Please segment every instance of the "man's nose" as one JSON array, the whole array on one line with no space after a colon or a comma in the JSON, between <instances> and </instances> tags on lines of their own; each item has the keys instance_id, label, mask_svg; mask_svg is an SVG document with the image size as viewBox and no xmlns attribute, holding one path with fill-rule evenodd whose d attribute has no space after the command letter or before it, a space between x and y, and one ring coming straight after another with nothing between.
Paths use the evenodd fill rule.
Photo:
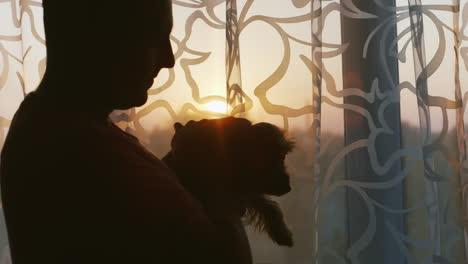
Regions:
<instances>
[{"instance_id":1,"label":"man's nose","mask_svg":"<svg viewBox=\"0 0 468 264\"><path fill-rule=\"evenodd\" d=\"M175 60L171 44L169 38L168 40L164 42L164 44L159 46L159 47L154 48L156 49L156 54L158 54L155 59L155 65L156 65L162 68L173 68L175 63Z\"/></svg>"}]
</instances>

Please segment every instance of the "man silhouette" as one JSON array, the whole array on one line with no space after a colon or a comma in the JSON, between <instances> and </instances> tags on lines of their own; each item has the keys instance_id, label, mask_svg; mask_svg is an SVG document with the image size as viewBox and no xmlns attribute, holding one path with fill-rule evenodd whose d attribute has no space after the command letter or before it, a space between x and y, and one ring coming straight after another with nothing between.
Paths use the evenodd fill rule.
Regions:
<instances>
[{"instance_id":1,"label":"man silhouette","mask_svg":"<svg viewBox=\"0 0 468 264\"><path fill-rule=\"evenodd\" d=\"M173 67L174 60L169 37L172 26L171 0L93 1L43 0L44 20L48 55L46 73L37 91L28 94L15 115L1 155L1 189L13 264L104 263L227 263L221 260L216 261L214 245L216 241L212 226L198 202L185 191L168 168L140 144L136 138L122 131L109 121L108 114L115 109L126 109L144 104L147 99L147 92L160 69Z\"/></svg>"}]
</instances>

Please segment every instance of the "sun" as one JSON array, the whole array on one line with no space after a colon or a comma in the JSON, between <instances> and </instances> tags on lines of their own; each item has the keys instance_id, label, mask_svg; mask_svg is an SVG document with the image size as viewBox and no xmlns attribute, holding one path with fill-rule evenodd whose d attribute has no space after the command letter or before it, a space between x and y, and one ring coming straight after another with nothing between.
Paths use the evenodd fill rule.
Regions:
<instances>
[{"instance_id":1,"label":"sun","mask_svg":"<svg viewBox=\"0 0 468 264\"><path fill-rule=\"evenodd\" d=\"M208 110L212 112L219 113L223 113L223 114L227 112L227 109L228 107L226 103L222 101L213 101L205 104L204 105L207 109Z\"/></svg>"}]
</instances>

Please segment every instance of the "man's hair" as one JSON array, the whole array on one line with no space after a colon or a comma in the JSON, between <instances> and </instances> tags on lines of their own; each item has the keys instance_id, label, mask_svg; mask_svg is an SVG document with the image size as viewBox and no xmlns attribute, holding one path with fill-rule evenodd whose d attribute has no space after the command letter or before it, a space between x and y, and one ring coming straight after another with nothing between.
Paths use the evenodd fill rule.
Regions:
<instances>
[{"instance_id":1,"label":"man's hair","mask_svg":"<svg viewBox=\"0 0 468 264\"><path fill-rule=\"evenodd\" d=\"M135 36L151 33L157 35L161 23L164 23L164 19L172 14L167 14L171 9L171 0L140 0L124 1L102 0L86 0L75 2L64 0L43 0L44 16L44 26L48 52L48 55L51 50L66 50L76 48L87 49L83 44L88 43L93 43L96 39L112 41L118 39L122 41L128 40Z\"/></svg>"}]
</instances>

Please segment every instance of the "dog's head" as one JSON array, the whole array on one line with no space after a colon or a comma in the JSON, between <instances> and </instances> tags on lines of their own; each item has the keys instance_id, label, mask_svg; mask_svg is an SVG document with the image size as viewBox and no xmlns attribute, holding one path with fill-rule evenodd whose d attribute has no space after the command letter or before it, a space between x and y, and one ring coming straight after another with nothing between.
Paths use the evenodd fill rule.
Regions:
<instances>
[{"instance_id":1,"label":"dog's head","mask_svg":"<svg viewBox=\"0 0 468 264\"><path fill-rule=\"evenodd\" d=\"M251 134L254 139L249 148L249 151L245 153L246 157L246 174L250 174L249 179L261 193L278 196L288 193L291 189L289 181L290 176L286 170L285 161L286 155L291 152L294 146L294 142L286 138L284 133L277 127L269 123L259 123L251 127Z\"/></svg>"},{"instance_id":2,"label":"dog's head","mask_svg":"<svg viewBox=\"0 0 468 264\"><path fill-rule=\"evenodd\" d=\"M286 171L284 162L286 154L292 150L294 144L286 138L277 126L267 123L260 123L253 126L248 119L230 117L221 119L190 121L185 126L177 122L174 126L176 132L171 142L171 152L162 159L175 171L182 183L188 189L198 188L198 191L210 191L201 185L222 188L222 183L225 187L236 188L241 192L276 195L280 196L290 191L289 176Z\"/></svg>"}]
</instances>

